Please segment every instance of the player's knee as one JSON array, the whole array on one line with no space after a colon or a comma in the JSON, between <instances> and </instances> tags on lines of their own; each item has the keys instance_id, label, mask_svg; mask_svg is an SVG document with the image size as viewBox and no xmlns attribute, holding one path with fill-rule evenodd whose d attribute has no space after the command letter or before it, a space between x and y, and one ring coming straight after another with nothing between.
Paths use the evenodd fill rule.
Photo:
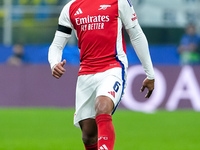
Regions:
<instances>
[{"instance_id":1,"label":"player's knee","mask_svg":"<svg viewBox=\"0 0 200 150\"><path fill-rule=\"evenodd\" d=\"M96 116L100 115L101 114L111 114L113 110L114 106L113 101L108 97L104 96L101 96L97 97L95 105Z\"/></svg>"},{"instance_id":2,"label":"player's knee","mask_svg":"<svg viewBox=\"0 0 200 150\"><path fill-rule=\"evenodd\" d=\"M84 144L86 145L90 145L95 144L97 143L98 135L97 131L97 127L95 119L87 119L83 120L79 122L82 132L82 139Z\"/></svg>"},{"instance_id":3,"label":"player's knee","mask_svg":"<svg viewBox=\"0 0 200 150\"><path fill-rule=\"evenodd\" d=\"M83 134L82 136L82 140L85 145L92 145L97 143L98 136L96 135L98 134Z\"/></svg>"}]
</instances>

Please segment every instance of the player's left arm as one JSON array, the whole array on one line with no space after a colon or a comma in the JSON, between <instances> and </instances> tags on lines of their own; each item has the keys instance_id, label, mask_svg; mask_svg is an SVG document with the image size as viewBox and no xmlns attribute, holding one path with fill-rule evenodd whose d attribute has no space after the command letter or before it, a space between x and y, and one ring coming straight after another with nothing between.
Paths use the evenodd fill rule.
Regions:
<instances>
[{"instance_id":1,"label":"player's left arm","mask_svg":"<svg viewBox=\"0 0 200 150\"><path fill-rule=\"evenodd\" d=\"M148 90L147 94L144 96L148 99L151 95L154 89L154 72L152 63L149 51L148 43L146 37L143 32L138 22L136 14L132 5L129 0L119 0L119 16L130 38L130 40L142 65L147 76L147 77L148 78L144 79L143 84L140 90L142 93L146 87Z\"/></svg>"},{"instance_id":2,"label":"player's left arm","mask_svg":"<svg viewBox=\"0 0 200 150\"><path fill-rule=\"evenodd\" d=\"M148 90L147 94L144 96L147 98L149 98L151 95L154 89L154 71L150 55L149 50L148 43L146 37L138 23L137 25L129 29L127 29L127 32L130 38L132 45L133 46L136 53L138 57L139 58L142 65L147 76L147 78L143 81L143 85L141 89L141 92L143 92L146 87Z\"/></svg>"}]
</instances>

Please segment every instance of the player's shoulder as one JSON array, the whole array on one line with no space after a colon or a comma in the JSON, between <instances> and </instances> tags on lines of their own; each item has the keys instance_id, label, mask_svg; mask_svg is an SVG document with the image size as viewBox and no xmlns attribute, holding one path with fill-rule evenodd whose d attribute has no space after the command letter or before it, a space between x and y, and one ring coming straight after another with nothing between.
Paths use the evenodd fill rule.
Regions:
<instances>
[{"instance_id":1,"label":"player's shoulder","mask_svg":"<svg viewBox=\"0 0 200 150\"><path fill-rule=\"evenodd\" d=\"M128 8L132 8L133 6L131 0L118 0L119 9L125 10L124 9L126 10Z\"/></svg>"},{"instance_id":2,"label":"player's shoulder","mask_svg":"<svg viewBox=\"0 0 200 150\"><path fill-rule=\"evenodd\" d=\"M130 0L118 0L118 3L122 3L123 4L127 3L132 6L132 1Z\"/></svg>"},{"instance_id":3,"label":"player's shoulder","mask_svg":"<svg viewBox=\"0 0 200 150\"><path fill-rule=\"evenodd\" d=\"M66 16L64 15L68 14L70 7L74 1L75 1L77 0L72 0L70 1L64 5L61 12L60 18L63 18L61 16Z\"/></svg>"}]
</instances>

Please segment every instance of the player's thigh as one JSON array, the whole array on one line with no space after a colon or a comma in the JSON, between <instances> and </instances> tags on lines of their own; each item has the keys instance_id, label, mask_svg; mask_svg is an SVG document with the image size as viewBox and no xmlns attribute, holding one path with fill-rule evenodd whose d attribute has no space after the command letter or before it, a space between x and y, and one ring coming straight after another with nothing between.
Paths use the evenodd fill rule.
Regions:
<instances>
[{"instance_id":1,"label":"player's thigh","mask_svg":"<svg viewBox=\"0 0 200 150\"><path fill-rule=\"evenodd\" d=\"M80 121L83 120L90 118L95 118L95 111L94 107L95 103L95 86L96 86L95 82L93 78L93 75L83 75L78 77L76 91L76 101L75 108L74 121L74 125L78 127L80 127L79 124Z\"/></svg>"},{"instance_id":2,"label":"player's thigh","mask_svg":"<svg viewBox=\"0 0 200 150\"><path fill-rule=\"evenodd\" d=\"M76 91L76 103L77 103L76 107L80 107L78 106L80 105L85 102L84 101L84 100L88 100L89 98L93 93L95 89L95 81L93 75L82 75L80 76L79 76L77 80Z\"/></svg>"},{"instance_id":3,"label":"player's thigh","mask_svg":"<svg viewBox=\"0 0 200 150\"><path fill-rule=\"evenodd\" d=\"M103 75L100 84L98 85L96 97L98 98L100 96L105 96L109 98L113 101L114 107L117 106L117 105L121 99L122 95L124 91L124 89L125 81L123 77L122 68L113 68L108 71L104 77Z\"/></svg>"},{"instance_id":4,"label":"player's thigh","mask_svg":"<svg viewBox=\"0 0 200 150\"><path fill-rule=\"evenodd\" d=\"M95 106L96 116L100 115L101 114L107 114L111 115L114 108L114 104L111 98L110 98L106 96L98 96L96 99Z\"/></svg>"}]
</instances>

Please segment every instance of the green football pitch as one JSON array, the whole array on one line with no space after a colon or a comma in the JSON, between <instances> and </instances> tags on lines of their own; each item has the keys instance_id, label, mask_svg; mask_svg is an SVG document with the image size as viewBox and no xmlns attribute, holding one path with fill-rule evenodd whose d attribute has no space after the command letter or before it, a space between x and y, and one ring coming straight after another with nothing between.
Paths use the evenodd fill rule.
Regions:
<instances>
[{"instance_id":1,"label":"green football pitch","mask_svg":"<svg viewBox=\"0 0 200 150\"><path fill-rule=\"evenodd\" d=\"M116 133L115 150L200 150L200 113L190 110L169 112L165 111L160 111L150 114L128 111L129 110L118 109L113 116L113 121ZM0 150L85 150L81 140L81 134L80 129L73 126L73 117L74 109L35 108L0 108Z\"/></svg>"}]
</instances>

